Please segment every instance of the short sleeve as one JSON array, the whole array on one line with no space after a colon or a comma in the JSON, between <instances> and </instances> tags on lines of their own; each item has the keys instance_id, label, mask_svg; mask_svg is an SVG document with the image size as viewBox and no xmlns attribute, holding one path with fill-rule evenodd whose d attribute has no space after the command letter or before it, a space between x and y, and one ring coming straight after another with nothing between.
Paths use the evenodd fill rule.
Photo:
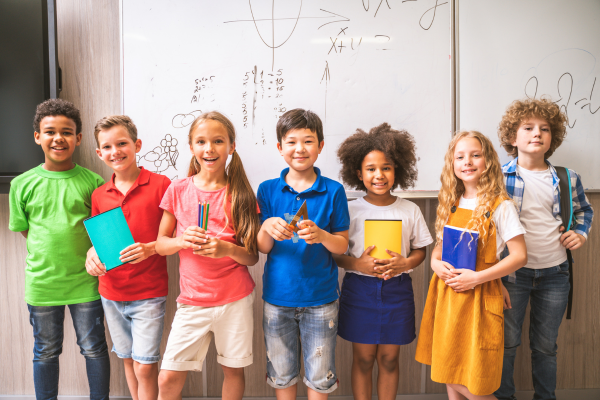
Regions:
<instances>
[{"instance_id":1,"label":"short sleeve","mask_svg":"<svg viewBox=\"0 0 600 400\"><path fill-rule=\"evenodd\" d=\"M92 199L91 216L99 215L98 214L100 213L97 199L98 199L99 194L97 188L92 194L92 196L91 201Z\"/></svg>"},{"instance_id":2,"label":"short sleeve","mask_svg":"<svg viewBox=\"0 0 600 400\"><path fill-rule=\"evenodd\" d=\"M264 183L259 186L257 193L257 198L258 204L259 214L261 225L269 218L271 218L269 206L267 202L268 197L265 194L265 187Z\"/></svg>"},{"instance_id":3,"label":"short sleeve","mask_svg":"<svg viewBox=\"0 0 600 400\"><path fill-rule=\"evenodd\" d=\"M410 240L410 249L416 249L421 248L427 246L433 242L432 238L426 223L419 207L415 207L414 218L414 222Z\"/></svg>"},{"instance_id":4,"label":"short sleeve","mask_svg":"<svg viewBox=\"0 0 600 400\"><path fill-rule=\"evenodd\" d=\"M22 194L18 187L11 185L9 196L9 208L10 212L9 223L9 229L14 232L20 232L28 230L29 226L27 216L25 210L25 203L22 198Z\"/></svg>"},{"instance_id":5,"label":"short sleeve","mask_svg":"<svg viewBox=\"0 0 600 400\"><path fill-rule=\"evenodd\" d=\"M333 210L331 222L331 233L340 232L349 230L350 223L350 219L348 206L348 202L343 186L339 185L334 194L333 199Z\"/></svg>"},{"instance_id":6,"label":"short sleeve","mask_svg":"<svg viewBox=\"0 0 600 400\"><path fill-rule=\"evenodd\" d=\"M518 213L513 202L508 199L500 204L494 213L493 219L498 233L504 242L506 242L519 235L525 234L526 232L520 222Z\"/></svg>"},{"instance_id":7,"label":"short sleeve","mask_svg":"<svg viewBox=\"0 0 600 400\"><path fill-rule=\"evenodd\" d=\"M171 180L168 177L161 175L162 179L162 186L160 195L164 197L165 194L167 190L171 184Z\"/></svg>"},{"instance_id":8,"label":"short sleeve","mask_svg":"<svg viewBox=\"0 0 600 400\"><path fill-rule=\"evenodd\" d=\"M167 188L164 194L160 204L159 206L160 208L169 212L174 215L175 215L175 204L174 185L170 184Z\"/></svg>"},{"instance_id":9,"label":"short sleeve","mask_svg":"<svg viewBox=\"0 0 600 400\"><path fill-rule=\"evenodd\" d=\"M96 180L96 185L95 189L100 187L101 186L105 184L105 183L104 179L100 176L96 174L95 176Z\"/></svg>"}]
</instances>

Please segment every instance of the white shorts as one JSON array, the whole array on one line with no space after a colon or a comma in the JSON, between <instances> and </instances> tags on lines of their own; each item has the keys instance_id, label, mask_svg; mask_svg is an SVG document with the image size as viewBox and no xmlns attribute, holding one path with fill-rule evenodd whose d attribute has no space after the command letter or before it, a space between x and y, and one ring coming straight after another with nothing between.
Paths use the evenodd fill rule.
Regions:
<instances>
[{"instance_id":1,"label":"white shorts","mask_svg":"<svg viewBox=\"0 0 600 400\"><path fill-rule=\"evenodd\" d=\"M217 352L217 362L225 366L233 368L242 368L252 364L253 360L252 348L253 334L253 311L254 291L250 295L231 303L220 306L210 307L193 306L179 303L172 325L162 363L161 369L177 371L200 371L213 335Z\"/></svg>"}]
</instances>

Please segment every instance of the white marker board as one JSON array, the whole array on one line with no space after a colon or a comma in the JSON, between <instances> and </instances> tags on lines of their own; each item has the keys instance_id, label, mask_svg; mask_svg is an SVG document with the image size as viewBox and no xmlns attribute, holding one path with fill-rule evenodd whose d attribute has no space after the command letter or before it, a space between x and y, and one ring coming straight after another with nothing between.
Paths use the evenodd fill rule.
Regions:
<instances>
[{"instance_id":1,"label":"white marker board","mask_svg":"<svg viewBox=\"0 0 600 400\"><path fill-rule=\"evenodd\" d=\"M278 118L286 109L303 108L316 112L324 122L325 147L316 164L325 176L338 180L340 167L336 155L338 145L358 128L367 130L386 121L397 129L405 129L415 137L419 155L417 190L437 190L445 151L451 132L450 59L450 4L432 0L407 1L323 0L229 0L225 2L193 0L122 0L123 112L133 118L143 143L138 164L172 178L186 177L191 155L187 141L189 124L200 111L219 110L230 118L237 129L237 147L254 188L267 179L275 178L286 165L276 148L275 126Z\"/></svg>"},{"instance_id":2,"label":"white marker board","mask_svg":"<svg viewBox=\"0 0 600 400\"><path fill-rule=\"evenodd\" d=\"M497 127L506 108L515 99L548 95L567 113L569 121L566 139L550 159L553 164L575 169L581 176L585 189L600 189L600 80L600 1L590 0L573 0L567 1L551 0L505 0L500 2L489 0L459 1L458 11L460 76L460 127L464 129L476 129L492 138L504 163L511 159L499 145Z\"/></svg>"}]
</instances>

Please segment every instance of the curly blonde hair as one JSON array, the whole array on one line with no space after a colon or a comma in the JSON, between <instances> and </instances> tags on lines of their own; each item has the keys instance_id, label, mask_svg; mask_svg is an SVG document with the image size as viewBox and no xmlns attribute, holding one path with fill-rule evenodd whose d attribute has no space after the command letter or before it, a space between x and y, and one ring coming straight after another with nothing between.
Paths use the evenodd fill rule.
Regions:
<instances>
[{"instance_id":1,"label":"curly blonde hair","mask_svg":"<svg viewBox=\"0 0 600 400\"><path fill-rule=\"evenodd\" d=\"M549 149L543 157L547 160L562 143L566 135L566 128L567 118L558 105L553 102L548 98L542 98L540 99L534 99L516 100L508 107L499 125L498 132L499 139L502 146L510 156L516 158L518 155L518 148L512 144L516 138L517 131L520 125L529 118L535 117L543 119L550 125L551 139L551 144Z\"/></svg>"},{"instance_id":2,"label":"curly blonde hair","mask_svg":"<svg viewBox=\"0 0 600 400\"><path fill-rule=\"evenodd\" d=\"M456 133L450 143L445 156L445 162L440 179L442 184L438 197L437 217L435 227L437 245L441 244L443 237L443 229L447 222L452 208L465 191L465 187L462 181L455 176L454 169L454 154L457 143L464 138L475 138L481 143L483 156L485 163L485 168L479 180L477 187L477 205L466 228L478 232L484 243L487 235L487 228L484 223L486 212L491 212L495 202L499 199L503 201L509 199L505 186L500 161L491 141L478 131L461 131Z\"/></svg>"}]
</instances>

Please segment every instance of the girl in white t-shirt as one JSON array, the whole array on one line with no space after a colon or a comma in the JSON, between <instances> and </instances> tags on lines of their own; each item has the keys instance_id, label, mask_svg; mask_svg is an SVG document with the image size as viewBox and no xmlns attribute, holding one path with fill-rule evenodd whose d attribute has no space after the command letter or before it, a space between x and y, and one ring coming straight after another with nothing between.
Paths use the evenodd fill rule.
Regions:
<instances>
[{"instance_id":1,"label":"girl in white t-shirt","mask_svg":"<svg viewBox=\"0 0 600 400\"><path fill-rule=\"evenodd\" d=\"M500 386L503 355L503 305L508 306L507 299L503 295L507 293L499 278L525 265L527 260L523 229L513 203L509 198L505 188L499 160L490 140L478 131L464 131L456 134L449 145L441 178L441 187L438 197L436 228L437 244L431 255L431 267L435 273L431 280L421 324L415 360L431 366L431 377L433 381L446 384L449 399L455 400L470 399L492 400L497 398L491 394ZM475 270L459 268L443 260L443 241L451 241L449 248L455 247L462 241L472 241L470 233L464 233L453 242L444 235L444 227L478 232ZM506 245L511 254L499 262L499 255Z\"/></svg>"},{"instance_id":2,"label":"girl in white t-shirt","mask_svg":"<svg viewBox=\"0 0 600 400\"><path fill-rule=\"evenodd\" d=\"M177 300L178 306L172 325L159 376L160 399L180 398L188 371L200 371L210 343L214 335L218 358L224 372L223 397L241 399L244 392L244 368L252 363L253 310L254 282L246 266L255 264L258 260L257 234L260 228L256 198L247 178L240 158L235 149L235 130L233 124L223 115L215 111L201 114L191 125L188 138L192 157L187 178L174 181L167 190L160 205L164 212L159 229L156 250L161 256L179 253L180 295ZM204 225L206 230L198 226L200 202L209 202ZM231 161L227 166L227 160L231 155Z\"/></svg>"},{"instance_id":3,"label":"girl in white t-shirt","mask_svg":"<svg viewBox=\"0 0 600 400\"><path fill-rule=\"evenodd\" d=\"M349 203L350 218L349 241L349 255L334 256L338 265L346 270L340 300L338 335L353 343L352 386L354 398L362 400L371 399L372 387L372 371L374 363L378 363L377 393L380 400L395 400L399 378L399 346L412 342L415 337L415 309L412 282L408 273L421 264L425 258L425 247L433 241L419 207L410 201L393 196L391 192L399 186L404 189L414 186L417 176L415 145L413 137L405 131L394 130L385 122L368 133L361 130L344 141L337 152L342 165L341 178L347 186L366 191L365 196ZM364 248L364 227L366 219L387 220L402 220L401 247L393 251L384 248L389 258L375 259L369 255L378 243L368 243L369 247Z\"/></svg>"}]
</instances>

